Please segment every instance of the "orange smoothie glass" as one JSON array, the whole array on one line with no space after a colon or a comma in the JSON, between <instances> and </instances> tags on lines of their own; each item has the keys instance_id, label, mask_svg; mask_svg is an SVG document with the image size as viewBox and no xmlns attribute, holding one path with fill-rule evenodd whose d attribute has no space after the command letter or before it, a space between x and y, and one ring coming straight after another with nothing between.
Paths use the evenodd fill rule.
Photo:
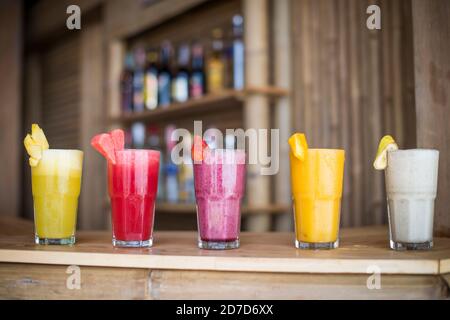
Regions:
<instances>
[{"instance_id":1,"label":"orange smoothie glass","mask_svg":"<svg viewBox=\"0 0 450 320\"><path fill-rule=\"evenodd\" d=\"M296 157L290 151L291 179L296 239L295 244L297 248L306 249L328 249L337 248L339 243L339 234L340 212L343 181L345 151L338 149L308 149L303 160Z\"/></svg>"}]
</instances>

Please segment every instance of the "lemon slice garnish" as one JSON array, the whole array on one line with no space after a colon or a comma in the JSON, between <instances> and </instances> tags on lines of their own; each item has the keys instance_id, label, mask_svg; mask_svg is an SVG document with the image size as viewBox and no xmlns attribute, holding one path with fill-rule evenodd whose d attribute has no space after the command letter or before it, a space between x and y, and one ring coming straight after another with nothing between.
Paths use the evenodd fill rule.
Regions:
<instances>
[{"instance_id":1,"label":"lemon slice garnish","mask_svg":"<svg viewBox=\"0 0 450 320\"><path fill-rule=\"evenodd\" d=\"M305 135L301 133L295 133L289 138L288 142L290 146L292 152L294 156L300 160L304 161L308 148L308 147Z\"/></svg>"},{"instance_id":2,"label":"lemon slice garnish","mask_svg":"<svg viewBox=\"0 0 450 320\"><path fill-rule=\"evenodd\" d=\"M392 136L388 135L385 135L380 141L378 149L373 165L376 170L382 170L386 169L387 165L387 152L389 151L398 150L398 146Z\"/></svg>"}]
</instances>

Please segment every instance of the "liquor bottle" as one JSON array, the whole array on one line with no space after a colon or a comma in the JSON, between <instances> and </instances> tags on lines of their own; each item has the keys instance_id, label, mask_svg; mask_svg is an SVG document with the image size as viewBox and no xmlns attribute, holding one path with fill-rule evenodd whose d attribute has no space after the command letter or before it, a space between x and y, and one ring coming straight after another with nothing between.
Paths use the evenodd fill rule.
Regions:
<instances>
[{"instance_id":1,"label":"liquor bottle","mask_svg":"<svg viewBox=\"0 0 450 320\"><path fill-rule=\"evenodd\" d=\"M178 166L172 161L171 154L172 150L175 146L176 142L172 140L172 134L176 127L175 125L167 125L164 132L166 149L166 154L165 177L165 195L167 201L173 203L178 202L179 198L178 171L179 173Z\"/></svg>"},{"instance_id":2,"label":"liquor bottle","mask_svg":"<svg viewBox=\"0 0 450 320\"><path fill-rule=\"evenodd\" d=\"M172 54L172 46L170 42L166 41L162 43L161 52L161 59L160 57L161 64L161 68L158 75L158 104L163 107L168 106L171 102L171 89L172 73L170 69L170 66Z\"/></svg>"},{"instance_id":3,"label":"liquor bottle","mask_svg":"<svg viewBox=\"0 0 450 320\"><path fill-rule=\"evenodd\" d=\"M128 53L125 58L124 67L121 77L120 81L121 87L121 107L123 112L131 112L133 109L133 65L134 63L132 54Z\"/></svg>"},{"instance_id":4,"label":"liquor bottle","mask_svg":"<svg viewBox=\"0 0 450 320\"><path fill-rule=\"evenodd\" d=\"M237 141L237 139L235 135L231 134L226 134L225 137L225 149L236 149Z\"/></svg>"},{"instance_id":5,"label":"liquor bottle","mask_svg":"<svg viewBox=\"0 0 450 320\"><path fill-rule=\"evenodd\" d=\"M160 200L164 200L165 189L164 168L164 161L165 157L163 152L162 147L160 136L160 130L158 126L154 125L148 125L147 130L147 148L153 150L160 151L160 157L159 176L158 183L157 198Z\"/></svg>"},{"instance_id":6,"label":"liquor bottle","mask_svg":"<svg viewBox=\"0 0 450 320\"><path fill-rule=\"evenodd\" d=\"M233 28L233 43L232 47L233 73L233 89L240 90L244 88L245 77L244 72L244 62L245 54L244 50L243 33L243 17L240 15L235 15L232 20Z\"/></svg>"},{"instance_id":7,"label":"liquor bottle","mask_svg":"<svg viewBox=\"0 0 450 320\"><path fill-rule=\"evenodd\" d=\"M165 170L166 182L165 180L166 188L166 198L167 202L172 203L177 203L179 200L178 178L178 166L173 163L169 161L166 165Z\"/></svg>"},{"instance_id":8,"label":"liquor bottle","mask_svg":"<svg viewBox=\"0 0 450 320\"><path fill-rule=\"evenodd\" d=\"M157 51L151 50L147 55L147 63L145 71L145 89L144 93L145 107L150 110L155 109L158 105L158 55Z\"/></svg>"},{"instance_id":9,"label":"liquor bottle","mask_svg":"<svg viewBox=\"0 0 450 320\"><path fill-rule=\"evenodd\" d=\"M212 43L212 52L207 64L208 68L208 90L212 93L216 93L221 91L225 88L224 81L224 76L225 68L223 52L223 31L219 28L215 28L212 33L213 38Z\"/></svg>"},{"instance_id":10,"label":"liquor bottle","mask_svg":"<svg viewBox=\"0 0 450 320\"><path fill-rule=\"evenodd\" d=\"M183 150L182 161L179 167L179 202L193 203L195 200L195 193L194 180L193 165L191 156L189 152L184 152L185 150L189 150L191 147L191 142L192 138L188 139L183 138L182 142Z\"/></svg>"},{"instance_id":11,"label":"liquor bottle","mask_svg":"<svg viewBox=\"0 0 450 320\"><path fill-rule=\"evenodd\" d=\"M172 83L172 97L173 101L178 102L186 102L189 98L189 74L190 50L189 45L185 44L181 44L178 50L177 69L178 69L174 76Z\"/></svg>"},{"instance_id":12,"label":"liquor bottle","mask_svg":"<svg viewBox=\"0 0 450 320\"><path fill-rule=\"evenodd\" d=\"M125 138L124 136L125 144L125 148L127 148L128 149L133 147L133 141L132 132L131 128L127 128L126 130L125 128Z\"/></svg>"},{"instance_id":13,"label":"liquor bottle","mask_svg":"<svg viewBox=\"0 0 450 320\"><path fill-rule=\"evenodd\" d=\"M134 56L135 54L135 68L133 76L133 109L136 113L144 110L144 88L145 90L144 83L144 72L146 56L145 51L143 47L138 47L135 51Z\"/></svg>"},{"instance_id":14,"label":"liquor bottle","mask_svg":"<svg viewBox=\"0 0 450 320\"><path fill-rule=\"evenodd\" d=\"M137 149L141 149L144 148L145 144L145 137L146 133L145 126L142 122L135 122L131 127L132 141L133 147Z\"/></svg>"},{"instance_id":15,"label":"liquor bottle","mask_svg":"<svg viewBox=\"0 0 450 320\"><path fill-rule=\"evenodd\" d=\"M204 63L204 59L203 46L199 43L194 43L192 47L192 69L190 81L190 96L193 98L198 98L204 95L205 91L205 84Z\"/></svg>"}]
</instances>

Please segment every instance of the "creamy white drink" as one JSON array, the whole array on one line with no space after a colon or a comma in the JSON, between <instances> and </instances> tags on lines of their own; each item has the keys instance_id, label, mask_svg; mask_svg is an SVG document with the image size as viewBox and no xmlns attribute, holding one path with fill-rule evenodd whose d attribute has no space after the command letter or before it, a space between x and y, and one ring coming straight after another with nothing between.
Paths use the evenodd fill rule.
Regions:
<instances>
[{"instance_id":1,"label":"creamy white drink","mask_svg":"<svg viewBox=\"0 0 450 320\"><path fill-rule=\"evenodd\" d=\"M388 207L390 236L390 247L393 249L430 249L433 245L433 229L434 203L436 196L437 189L438 169L439 151L430 149L413 149L409 150L397 150L387 152L387 166L385 170Z\"/></svg>"}]
</instances>

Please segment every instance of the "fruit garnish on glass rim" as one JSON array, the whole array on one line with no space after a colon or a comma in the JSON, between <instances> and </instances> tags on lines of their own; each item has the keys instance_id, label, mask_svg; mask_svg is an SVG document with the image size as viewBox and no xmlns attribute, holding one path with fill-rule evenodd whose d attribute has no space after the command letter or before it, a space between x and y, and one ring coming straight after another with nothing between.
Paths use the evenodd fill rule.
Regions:
<instances>
[{"instance_id":1,"label":"fruit garnish on glass rim","mask_svg":"<svg viewBox=\"0 0 450 320\"><path fill-rule=\"evenodd\" d=\"M110 134L106 133L102 133L95 136L91 139L91 144L93 147L95 149L101 154L109 161L113 164L116 164L115 152L114 143L112 138Z\"/></svg>"},{"instance_id":2,"label":"fruit garnish on glass rim","mask_svg":"<svg viewBox=\"0 0 450 320\"><path fill-rule=\"evenodd\" d=\"M49 149L49 145L45 135L42 129L36 124L32 124L32 130L31 135L28 133L24 140L24 145L29 156L30 156L29 161L30 167L34 167L38 165L40 160L42 157L43 151Z\"/></svg>"},{"instance_id":3,"label":"fruit garnish on glass rim","mask_svg":"<svg viewBox=\"0 0 450 320\"><path fill-rule=\"evenodd\" d=\"M385 135L380 141L376 156L373 165L376 170L382 170L386 169L387 165L387 152L389 151L398 150L398 146L392 136L389 135Z\"/></svg>"},{"instance_id":4,"label":"fruit garnish on glass rim","mask_svg":"<svg viewBox=\"0 0 450 320\"><path fill-rule=\"evenodd\" d=\"M124 150L125 142L125 135L123 130L120 129L116 129L109 132L109 133L112 139L114 146L115 151L119 151Z\"/></svg>"},{"instance_id":5,"label":"fruit garnish on glass rim","mask_svg":"<svg viewBox=\"0 0 450 320\"><path fill-rule=\"evenodd\" d=\"M290 146L292 154L298 159L302 161L304 160L308 149L308 146L305 135L302 133L294 133L288 140L288 142Z\"/></svg>"},{"instance_id":6,"label":"fruit garnish on glass rim","mask_svg":"<svg viewBox=\"0 0 450 320\"><path fill-rule=\"evenodd\" d=\"M209 149L208 145L200 136L196 135L195 135L193 139L193 144L191 150L191 155L194 162L201 162L204 158L205 154Z\"/></svg>"}]
</instances>

